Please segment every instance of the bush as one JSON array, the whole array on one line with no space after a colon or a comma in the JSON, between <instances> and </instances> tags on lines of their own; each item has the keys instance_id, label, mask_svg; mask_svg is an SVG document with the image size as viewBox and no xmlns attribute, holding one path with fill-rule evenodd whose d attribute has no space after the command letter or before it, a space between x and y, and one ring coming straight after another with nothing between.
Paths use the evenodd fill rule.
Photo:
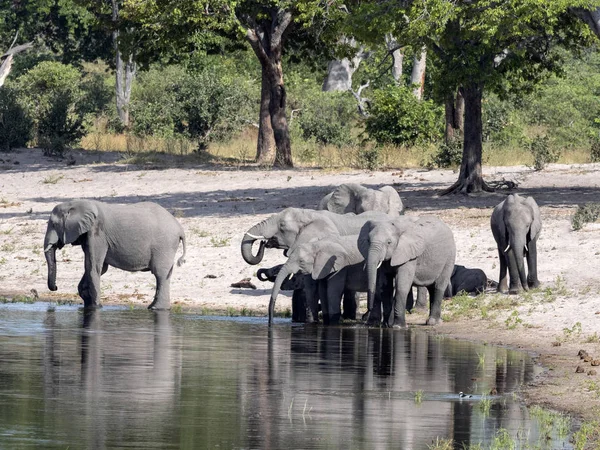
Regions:
<instances>
[{"instance_id":1,"label":"bush","mask_svg":"<svg viewBox=\"0 0 600 450\"><path fill-rule=\"evenodd\" d=\"M366 130L370 137L380 144L389 143L399 145L413 145L431 142L441 137L443 126L443 115L441 109L428 100L419 101L414 96L410 88L399 86L392 86L374 91L372 104L369 109L369 116L366 121Z\"/></svg>"},{"instance_id":2,"label":"bush","mask_svg":"<svg viewBox=\"0 0 600 450\"><path fill-rule=\"evenodd\" d=\"M319 143L325 145L333 145L341 147L352 143L352 126L357 122L357 110L355 100L350 97L348 93L328 92L317 91L306 94L298 103L299 114L297 119L297 125L301 131L302 138L306 140L313 138Z\"/></svg>"},{"instance_id":3,"label":"bush","mask_svg":"<svg viewBox=\"0 0 600 450\"><path fill-rule=\"evenodd\" d=\"M360 147L358 154L358 163L359 167L372 171L376 170L380 166L380 162L379 147L374 147L369 148L367 147Z\"/></svg>"},{"instance_id":4,"label":"bush","mask_svg":"<svg viewBox=\"0 0 600 450\"><path fill-rule=\"evenodd\" d=\"M600 162L600 139L596 138L592 143L591 145L590 154L590 161L594 163L595 162Z\"/></svg>"},{"instance_id":5,"label":"bush","mask_svg":"<svg viewBox=\"0 0 600 450\"><path fill-rule=\"evenodd\" d=\"M36 132L38 145L42 146L48 155L62 155L65 149L74 144L84 133L84 120L86 113L92 112L84 92L81 88L82 80L82 74L74 67L51 61L43 61L18 78L17 83L21 96L27 104L27 109L36 122Z\"/></svg>"},{"instance_id":6,"label":"bush","mask_svg":"<svg viewBox=\"0 0 600 450\"><path fill-rule=\"evenodd\" d=\"M33 122L21 104L15 90L5 86L0 89L0 151L8 151L18 147L24 147L31 138L33 134Z\"/></svg>"},{"instance_id":7,"label":"bush","mask_svg":"<svg viewBox=\"0 0 600 450\"><path fill-rule=\"evenodd\" d=\"M579 205L577 210L573 216L571 221L572 227L575 231L579 230L583 227L585 223L594 222L600 218L600 204L590 203L583 206Z\"/></svg>"},{"instance_id":8,"label":"bush","mask_svg":"<svg viewBox=\"0 0 600 450\"><path fill-rule=\"evenodd\" d=\"M546 136L536 136L527 143L527 147L532 154L534 159L533 166L535 170L543 170L547 164L557 162L560 156L561 151L557 148L553 149L550 143L550 139Z\"/></svg>"},{"instance_id":9,"label":"bush","mask_svg":"<svg viewBox=\"0 0 600 450\"><path fill-rule=\"evenodd\" d=\"M454 139L447 143L444 142L438 146L437 152L432 157L431 166L440 168L444 168L460 166L462 162L463 150L463 141L459 139Z\"/></svg>"}]
</instances>

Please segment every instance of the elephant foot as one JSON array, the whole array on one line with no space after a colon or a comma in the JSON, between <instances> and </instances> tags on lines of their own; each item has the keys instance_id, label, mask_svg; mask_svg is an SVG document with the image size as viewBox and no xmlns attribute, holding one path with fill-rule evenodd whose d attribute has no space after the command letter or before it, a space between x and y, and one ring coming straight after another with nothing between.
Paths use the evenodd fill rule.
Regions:
<instances>
[{"instance_id":1,"label":"elephant foot","mask_svg":"<svg viewBox=\"0 0 600 450\"><path fill-rule=\"evenodd\" d=\"M528 280L528 284L529 288L534 289L539 287L540 285L540 284L539 280Z\"/></svg>"},{"instance_id":2,"label":"elephant foot","mask_svg":"<svg viewBox=\"0 0 600 450\"><path fill-rule=\"evenodd\" d=\"M163 303L153 303L148 306L149 311L150 310L158 311L165 310L169 310L170 308L170 304L168 303Z\"/></svg>"},{"instance_id":3,"label":"elephant foot","mask_svg":"<svg viewBox=\"0 0 600 450\"><path fill-rule=\"evenodd\" d=\"M426 325L434 326L439 324L443 323L443 320L441 318L429 317L426 322Z\"/></svg>"},{"instance_id":4,"label":"elephant foot","mask_svg":"<svg viewBox=\"0 0 600 450\"><path fill-rule=\"evenodd\" d=\"M394 324L389 327L393 329L403 330L407 329L407 326L405 322L403 325L398 323L394 323Z\"/></svg>"},{"instance_id":5,"label":"elephant foot","mask_svg":"<svg viewBox=\"0 0 600 450\"><path fill-rule=\"evenodd\" d=\"M361 317L362 323L366 326L379 326L381 322L381 317L377 317L377 315L368 311Z\"/></svg>"},{"instance_id":6,"label":"elephant foot","mask_svg":"<svg viewBox=\"0 0 600 450\"><path fill-rule=\"evenodd\" d=\"M87 311L91 311L96 310L102 308L102 305L99 303L91 303L85 304L84 302L84 310Z\"/></svg>"},{"instance_id":7,"label":"elephant foot","mask_svg":"<svg viewBox=\"0 0 600 450\"><path fill-rule=\"evenodd\" d=\"M510 288L508 292L509 295L517 295L521 293L522 289L520 288Z\"/></svg>"}]
</instances>

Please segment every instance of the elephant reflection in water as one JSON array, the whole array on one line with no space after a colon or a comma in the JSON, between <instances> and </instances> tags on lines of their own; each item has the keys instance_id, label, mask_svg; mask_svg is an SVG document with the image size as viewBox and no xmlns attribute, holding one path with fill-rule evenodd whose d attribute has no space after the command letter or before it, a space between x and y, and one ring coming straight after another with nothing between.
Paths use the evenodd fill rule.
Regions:
<instances>
[{"instance_id":1,"label":"elephant reflection in water","mask_svg":"<svg viewBox=\"0 0 600 450\"><path fill-rule=\"evenodd\" d=\"M127 332L114 333L103 321L102 312L98 310L84 311L81 336L81 399L85 406L85 416L90 420L89 433L89 448L100 448L105 446L104 441L112 435L126 443L128 434L144 428L144 436L131 436L131 440L150 439L155 432L157 438L170 428L170 419L178 402L180 387L182 354L181 342L172 336L170 319L168 311L154 311L153 333ZM106 410L122 411L122 416L105 414Z\"/></svg>"}]
</instances>

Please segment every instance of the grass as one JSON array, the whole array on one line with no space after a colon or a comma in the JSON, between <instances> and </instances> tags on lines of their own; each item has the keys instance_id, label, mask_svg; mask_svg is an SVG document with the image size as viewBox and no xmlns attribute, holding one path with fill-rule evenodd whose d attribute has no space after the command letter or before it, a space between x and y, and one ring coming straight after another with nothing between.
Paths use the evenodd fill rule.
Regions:
<instances>
[{"instance_id":1,"label":"grass","mask_svg":"<svg viewBox=\"0 0 600 450\"><path fill-rule=\"evenodd\" d=\"M223 247L228 246L231 239L230 237L223 238L211 237L210 242L213 247Z\"/></svg>"},{"instance_id":2,"label":"grass","mask_svg":"<svg viewBox=\"0 0 600 450\"><path fill-rule=\"evenodd\" d=\"M600 420L598 419L591 421L587 421L583 423L578 431L574 433L572 438L575 450L584 450L590 448L600 448L597 446L592 447L592 443L596 443L600 442Z\"/></svg>"},{"instance_id":3,"label":"grass","mask_svg":"<svg viewBox=\"0 0 600 450\"><path fill-rule=\"evenodd\" d=\"M55 175L50 175L43 179L42 182L44 184L56 184L65 177L63 176L65 175L53 174Z\"/></svg>"},{"instance_id":4,"label":"grass","mask_svg":"<svg viewBox=\"0 0 600 450\"><path fill-rule=\"evenodd\" d=\"M489 398L484 394L481 399L478 405L479 408L485 416L488 416L490 412L492 403L492 400Z\"/></svg>"},{"instance_id":5,"label":"grass","mask_svg":"<svg viewBox=\"0 0 600 450\"><path fill-rule=\"evenodd\" d=\"M36 299L33 297L31 297L23 295L17 295L11 298L2 296L0 298L0 303L6 304L7 303L21 303L30 304L35 303Z\"/></svg>"},{"instance_id":6,"label":"grass","mask_svg":"<svg viewBox=\"0 0 600 450\"><path fill-rule=\"evenodd\" d=\"M210 236L210 233L204 230L202 230L196 227L192 227L190 231L191 231L191 233L201 238Z\"/></svg>"},{"instance_id":7,"label":"grass","mask_svg":"<svg viewBox=\"0 0 600 450\"><path fill-rule=\"evenodd\" d=\"M436 438L435 442L432 442L432 444L426 447L430 450L453 450L454 446L454 443L452 439L445 439L437 437Z\"/></svg>"},{"instance_id":8,"label":"grass","mask_svg":"<svg viewBox=\"0 0 600 450\"><path fill-rule=\"evenodd\" d=\"M583 342L586 343L600 343L600 337L597 332L594 332L594 334L587 337Z\"/></svg>"},{"instance_id":9,"label":"grass","mask_svg":"<svg viewBox=\"0 0 600 450\"><path fill-rule=\"evenodd\" d=\"M514 310L507 318L505 322L507 329L514 330L518 325L523 323L523 321L519 316L519 315L518 311Z\"/></svg>"},{"instance_id":10,"label":"grass","mask_svg":"<svg viewBox=\"0 0 600 450\"><path fill-rule=\"evenodd\" d=\"M12 243L8 242L0 246L0 250L7 253L10 253L16 250L16 245Z\"/></svg>"},{"instance_id":11,"label":"grass","mask_svg":"<svg viewBox=\"0 0 600 450\"><path fill-rule=\"evenodd\" d=\"M415 392L414 402L417 404L421 404L423 399L423 390L419 390Z\"/></svg>"},{"instance_id":12,"label":"grass","mask_svg":"<svg viewBox=\"0 0 600 450\"><path fill-rule=\"evenodd\" d=\"M597 380L587 379L589 380L585 380L585 383L586 387L590 392L594 394L595 398L600 398L600 382L596 381Z\"/></svg>"},{"instance_id":13,"label":"grass","mask_svg":"<svg viewBox=\"0 0 600 450\"><path fill-rule=\"evenodd\" d=\"M571 219L571 223L573 230L577 231L583 228L586 223L595 222L600 218L600 204L596 203L589 203L587 204L578 206L577 210Z\"/></svg>"},{"instance_id":14,"label":"grass","mask_svg":"<svg viewBox=\"0 0 600 450\"><path fill-rule=\"evenodd\" d=\"M553 432L556 432L557 436L562 439L566 438L571 431L572 423L570 417L561 413L552 411L536 406L532 406L529 410L530 416L536 419L540 425L540 430L545 440L550 440Z\"/></svg>"}]
</instances>

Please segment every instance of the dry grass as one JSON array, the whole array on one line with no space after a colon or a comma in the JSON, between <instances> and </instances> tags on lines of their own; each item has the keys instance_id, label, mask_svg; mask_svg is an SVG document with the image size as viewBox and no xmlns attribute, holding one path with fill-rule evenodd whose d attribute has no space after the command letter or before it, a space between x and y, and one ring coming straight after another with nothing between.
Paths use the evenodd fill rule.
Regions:
<instances>
[{"instance_id":1,"label":"dry grass","mask_svg":"<svg viewBox=\"0 0 600 450\"><path fill-rule=\"evenodd\" d=\"M81 147L88 150L122 152L128 155L130 162L154 162L156 154L165 154L185 156L197 155L197 145L194 141L183 138L140 137L127 134L113 134L100 131L91 133L84 137L81 142ZM356 146L340 148L330 145L322 145L315 142L296 140L291 147L295 164L299 167L319 167L325 169L348 168L363 168L365 165L360 153L366 150ZM248 128L230 141L209 144L208 153L214 162L224 164L243 165L253 162L256 151L257 129ZM381 168L415 168L424 167L431 159L437 149L435 144L416 147L381 146L378 150L377 165ZM484 164L494 166L533 165L533 157L525 148L513 146L500 147L484 144L483 159ZM590 161L589 148L564 149L558 162L566 164L586 163ZM374 146L366 146L367 151L372 150Z\"/></svg>"}]
</instances>

